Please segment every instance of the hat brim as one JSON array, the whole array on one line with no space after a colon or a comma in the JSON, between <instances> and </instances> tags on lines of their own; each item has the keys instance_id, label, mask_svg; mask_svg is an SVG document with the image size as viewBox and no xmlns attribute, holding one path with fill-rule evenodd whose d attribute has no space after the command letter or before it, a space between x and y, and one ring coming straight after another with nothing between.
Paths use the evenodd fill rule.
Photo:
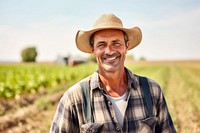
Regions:
<instances>
[{"instance_id":1,"label":"hat brim","mask_svg":"<svg viewBox=\"0 0 200 133\"><path fill-rule=\"evenodd\" d=\"M76 45L79 50L86 53L92 53L92 48L90 44L90 38L92 35L94 33L101 30L108 29L115 29L124 31L127 35L128 37L128 41L129 39L130 44L128 48L128 50L133 49L135 47L141 42L142 38L142 33L139 27L134 27L129 29L117 27L106 27L104 28L99 28L87 31L85 31L79 30L76 35Z\"/></svg>"}]
</instances>

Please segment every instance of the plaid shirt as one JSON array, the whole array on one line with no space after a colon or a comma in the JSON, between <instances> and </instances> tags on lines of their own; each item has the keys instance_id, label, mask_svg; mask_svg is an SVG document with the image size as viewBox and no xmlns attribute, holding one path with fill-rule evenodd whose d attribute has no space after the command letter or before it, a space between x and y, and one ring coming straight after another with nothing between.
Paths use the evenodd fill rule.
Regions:
<instances>
[{"instance_id":1,"label":"plaid shirt","mask_svg":"<svg viewBox=\"0 0 200 133\"><path fill-rule=\"evenodd\" d=\"M127 92L128 90L128 95L126 99L127 105L124 117L123 128L118 124L114 109L114 108L106 93L104 92L99 78L98 71L88 77L84 79L67 90L61 99L53 120L50 131L52 133L65 132L69 133L90 132L90 133L95 132L114 133L118 132L129 133L149 133L153 132L160 133L176 133L170 114L169 113L163 93L159 85L155 81L148 79L149 84L152 97L153 107L153 117L149 117L147 111L144 100L143 94L140 87L139 82L139 78L137 75L133 74L125 67L128 79L128 85ZM93 123L84 123L84 119L83 108L84 107L83 102L84 102L80 85L80 82L89 82L90 87L91 101L91 107L93 119Z\"/></svg>"}]
</instances>

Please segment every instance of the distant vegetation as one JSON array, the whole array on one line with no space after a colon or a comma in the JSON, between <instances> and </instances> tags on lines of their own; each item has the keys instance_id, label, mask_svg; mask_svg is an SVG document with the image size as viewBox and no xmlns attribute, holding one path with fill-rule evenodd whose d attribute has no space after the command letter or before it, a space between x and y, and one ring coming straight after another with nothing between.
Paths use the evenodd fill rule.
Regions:
<instances>
[{"instance_id":1,"label":"distant vegetation","mask_svg":"<svg viewBox=\"0 0 200 133\"><path fill-rule=\"evenodd\" d=\"M97 62L96 59L92 53L90 56L89 54L88 60L92 62Z\"/></svg>"},{"instance_id":2,"label":"distant vegetation","mask_svg":"<svg viewBox=\"0 0 200 133\"><path fill-rule=\"evenodd\" d=\"M88 75L90 71L94 71L95 66L91 66L89 67L86 65L80 65L75 67L71 67L62 65L57 65L27 64L15 64L9 65L3 64L1 65L0 66L0 96L5 98L9 98L18 97L22 94L27 93L36 93L41 89L49 87L55 86L63 82L68 82L74 80L80 79Z\"/></svg>"},{"instance_id":3,"label":"distant vegetation","mask_svg":"<svg viewBox=\"0 0 200 133\"><path fill-rule=\"evenodd\" d=\"M24 48L21 53L21 57L23 62L35 62L36 61L37 53L38 55L36 48L37 47L26 47L28 48Z\"/></svg>"},{"instance_id":4,"label":"distant vegetation","mask_svg":"<svg viewBox=\"0 0 200 133\"><path fill-rule=\"evenodd\" d=\"M135 60L134 55L130 54L127 54L126 57L127 60Z\"/></svg>"}]
</instances>

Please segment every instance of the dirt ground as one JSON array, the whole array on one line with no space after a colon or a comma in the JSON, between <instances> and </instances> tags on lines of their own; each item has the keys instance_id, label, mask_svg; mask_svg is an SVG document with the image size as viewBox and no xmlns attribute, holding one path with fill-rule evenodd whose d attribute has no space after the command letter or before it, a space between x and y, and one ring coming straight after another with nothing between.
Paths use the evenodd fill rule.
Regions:
<instances>
[{"instance_id":1,"label":"dirt ground","mask_svg":"<svg viewBox=\"0 0 200 133\"><path fill-rule=\"evenodd\" d=\"M57 104L60 98L63 94L63 91L62 91L51 94L47 94L45 93L43 94L29 95L22 98L16 102L16 100L7 101L7 104L4 100L3 104L4 103L2 106L2 102L1 103L1 110L4 106L5 113L0 115L0 133L48 133L50 128L51 122L52 120L57 107ZM47 103L52 106L42 106L42 108L37 104L33 103L39 98L37 97L44 97L42 98L46 101L44 104ZM21 105L22 103L24 104L24 100L28 102L27 98L28 96L30 101L25 105ZM39 103L43 104L43 102ZM5 109L7 106L7 110Z\"/></svg>"},{"instance_id":2,"label":"dirt ground","mask_svg":"<svg viewBox=\"0 0 200 133\"><path fill-rule=\"evenodd\" d=\"M19 122L18 125L15 126L7 129L1 132L10 133L48 133L50 128L50 126L53 116L55 112L56 106L54 107L50 110L43 111L39 113L39 112L35 114L32 114L26 118L23 122Z\"/></svg>"}]
</instances>

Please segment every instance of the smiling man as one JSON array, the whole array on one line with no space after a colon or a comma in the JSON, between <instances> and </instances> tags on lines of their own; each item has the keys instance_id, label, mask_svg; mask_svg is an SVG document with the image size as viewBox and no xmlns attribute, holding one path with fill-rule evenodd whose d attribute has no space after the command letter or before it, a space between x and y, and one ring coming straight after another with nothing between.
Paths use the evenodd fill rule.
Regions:
<instances>
[{"instance_id":1,"label":"smiling man","mask_svg":"<svg viewBox=\"0 0 200 133\"><path fill-rule=\"evenodd\" d=\"M98 70L88 77L77 83L67 90L60 101L52 123L50 132L67 132L71 133L86 132L90 133L95 132L113 133L117 132L130 133L136 132L147 133L174 133L176 132L170 115L167 106L163 93L159 85L154 81L148 78L142 77L134 74L124 66L124 63L127 52L137 46L141 42L142 36L141 30L137 27L128 29L124 28L120 19L112 14L105 14L98 18L95 23L92 30L86 31L78 31L76 38L76 42L77 48L83 52L94 54L98 64Z\"/></svg>"},{"instance_id":2,"label":"smiling man","mask_svg":"<svg viewBox=\"0 0 200 133\"><path fill-rule=\"evenodd\" d=\"M124 70L124 63L127 51L128 51L128 47L129 43L128 40L125 44L124 35L125 33L119 30L109 29L105 30L103 30L95 32L93 36L94 42L94 44L92 44L93 48L93 53L96 58L98 64L99 72L99 76L102 82L105 89L104 89L109 95L114 97L118 97L122 96L125 92L127 87L127 79L126 74Z\"/></svg>"}]
</instances>

